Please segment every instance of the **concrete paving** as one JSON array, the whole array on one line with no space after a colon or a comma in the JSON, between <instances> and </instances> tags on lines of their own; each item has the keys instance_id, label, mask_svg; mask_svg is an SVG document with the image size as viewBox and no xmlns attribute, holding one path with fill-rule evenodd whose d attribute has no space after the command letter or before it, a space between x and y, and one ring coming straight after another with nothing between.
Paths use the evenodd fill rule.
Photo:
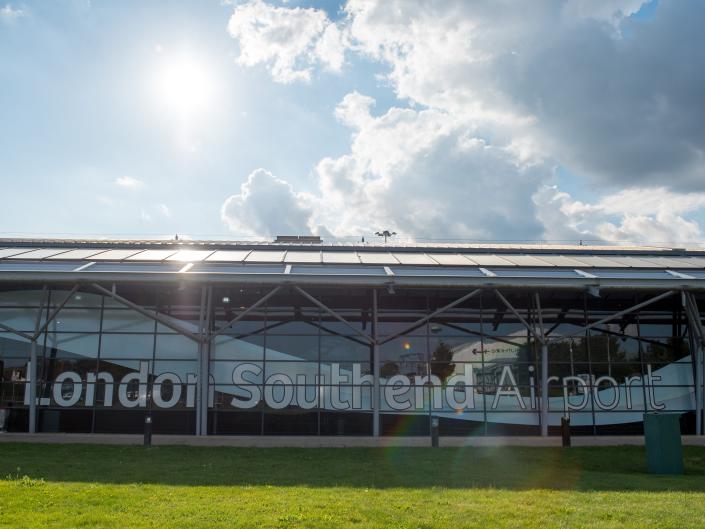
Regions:
<instances>
[{"instance_id":1,"label":"concrete paving","mask_svg":"<svg viewBox=\"0 0 705 529\"><path fill-rule=\"evenodd\" d=\"M250 447L290 447L313 448L333 447L337 448L350 447L430 447L430 437L401 437L307 436L198 436L176 435L153 435L152 444L157 446L172 445ZM143 444L143 435L112 434L20 433L0 433L0 442L24 442L31 443L139 445ZM505 437L483 436L481 437L440 437L440 447L447 447L548 446L561 446L561 437L509 436ZM599 446L644 445L644 436L576 436L572 438L572 446ZM705 436L682 436L683 445L705 446Z\"/></svg>"}]
</instances>

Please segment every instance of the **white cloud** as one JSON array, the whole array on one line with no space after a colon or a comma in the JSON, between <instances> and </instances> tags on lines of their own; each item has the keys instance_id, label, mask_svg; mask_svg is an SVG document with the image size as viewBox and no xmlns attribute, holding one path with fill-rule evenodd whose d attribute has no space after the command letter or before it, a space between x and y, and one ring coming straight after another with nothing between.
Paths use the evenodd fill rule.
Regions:
<instances>
[{"instance_id":1,"label":"white cloud","mask_svg":"<svg viewBox=\"0 0 705 529\"><path fill-rule=\"evenodd\" d=\"M696 1L662 2L648 21L628 18L642 7L642 0L565 0L510 3L500 1L348 0L341 21L331 22L322 10L276 7L255 0L236 7L228 28L240 46L239 62L244 65L266 64L275 82L309 81L318 65L341 69L346 51L380 62L397 97L409 106L393 107L378 117L371 114L375 99L351 91L336 108L335 116L353 131L349 153L336 158L324 158L316 165L317 194L304 197L281 179L252 193L263 206L270 191L296 214L292 225L303 230L320 225L338 235L367 233L383 227L418 237L595 239L618 240L694 240L701 236L699 225L690 216L704 208L705 176L705 70L699 66L705 63L705 3ZM553 188L555 167L564 166L598 186L602 197L590 204ZM233 208L224 218L232 228L271 233L264 214L248 225ZM256 202L243 189L235 203L247 206Z\"/></svg>"},{"instance_id":2,"label":"white cloud","mask_svg":"<svg viewBox=\"0 0 705 529\"><path fill-rule=\"evenodd\" d=\"M605 197L592 204L588 204L574 199L569 194L560 191L554 186L545 186L536 193L533 198L545 228L545 238L552 240L570 240L583 239L616 242L634 242L658 244L695 243L703 240L703 233L698 223L683 216L705 206L705 193L681 193L670 191L665 188L629 188Z\"/></svg>"},{"instance_id":3,"label":"white cloud","mask_svg":"<svg viewBox=\"0 0 705 529\"><path fill-rule=\"evenodd\" d=\"M9 21L13 21L26 16L26 11L23 9L18 7L16 8L11 5L13 4L7 4L0 8L0 20Z\"/></svg>"},{"instance_id":4,"label":"white cloud","mask_svg":"<svg viewBox=\"0 0 705 529\"><path fill-rule=\"evenodd\" d=\"M145 184L140 180L126 175L116 178L114 182L117 186L128 189L137 189L142 188Z\"/></svg>"},{"instance_id":5,"label":"white cloud","mask_svg":"<svg viewBox=\"0 0 705 529\"><path fill-rule=\"evenodd\" d=\"M229 34L239 42L240 51L237 61L244 66L266 65L275 81L285 83L310 80L314 65L319 64L333 71L340 71L344 61L344 36L340 29L329 21L324 11L310 8L283 8L271 6L259 0L253 0L235 7L228 24Z\"/></svg>"},{"instance_id":6,"label":"white cloud","mask_svg":"<svg viewBox=\"0 0 705 529\"><path fill-rule=\"evenodd\" d=\"M232 232L240 236L249 236L300 235L314 232L313 219L314 211L311 205L312 197L294 191L292 186L263 169L259 169L252 172L241 186L240 193L229 197L221 207L221 217Z\"/></svg>"},{"instance_id":7,"label":"white cloud","mask_svg":"<svg viewBox=\"0 0 705 529\"><path fill-rule=\"evenodd\" d=\"M167 218L171 217L171 212L169 208L166 204L158 204L157 206L157 210L162 216Z\"/></svg>"}]
</instances>

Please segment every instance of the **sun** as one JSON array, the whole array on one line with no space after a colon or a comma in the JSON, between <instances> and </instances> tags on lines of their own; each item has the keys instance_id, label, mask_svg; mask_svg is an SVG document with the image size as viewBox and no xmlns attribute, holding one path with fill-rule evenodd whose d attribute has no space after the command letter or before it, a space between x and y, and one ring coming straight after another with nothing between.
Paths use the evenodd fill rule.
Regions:
<instances>
[{"instance_id":1,"label":"sun","mask_svg":"<svg viewBox=\"0 0 705 529\"><path fill-rule=\"evenodd\" d=\"M155 72L154 87L156 98L165 111L182 120L190 120L200 116L209 110L214 96L215 85L214 80L206 63L194 55L185 53L171 56L163 54Z\"/></svg>"}]
</instances>

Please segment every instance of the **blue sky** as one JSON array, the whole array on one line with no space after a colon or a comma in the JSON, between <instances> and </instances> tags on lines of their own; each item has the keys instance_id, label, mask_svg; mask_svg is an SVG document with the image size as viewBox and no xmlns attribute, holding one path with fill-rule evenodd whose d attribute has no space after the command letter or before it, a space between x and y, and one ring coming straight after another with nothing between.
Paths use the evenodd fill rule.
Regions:
<instances>
[{"instance_id":1,"label":"blue sky","mask_svg":"<svg viewBox=\"0 0 705 529\"><path fill-rule=\"evenodd\" d=\"M0 2L0 173L5 201L0 214L0 235L164 237L177 233L204 238L269 237L283 231L357 237L387 227L415 239L670 241L695 243L701 240L705 191L703 108L696 95L703 86L702 40L696 27L703 22L703 2L538 2L531 8L501 9L491 2L324 2L205 1L135 2L102 1Z\"/></svg>"}]
</instances>

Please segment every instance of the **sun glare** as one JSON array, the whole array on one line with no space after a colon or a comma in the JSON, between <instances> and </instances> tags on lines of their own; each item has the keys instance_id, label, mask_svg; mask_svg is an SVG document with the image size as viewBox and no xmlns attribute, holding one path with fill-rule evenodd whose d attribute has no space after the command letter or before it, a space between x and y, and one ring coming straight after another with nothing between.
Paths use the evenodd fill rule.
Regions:
<instances>
[{"instance_id":1,"label":"sun glare","mask_svg":"<svg viewBox=\"0 0 705 529\"><path fill-rule=\"evenodd\" d=\"M182 55L171 57L163 57L164 59L157 69L155 81L155 89L157 98L166 111L181 119L190 119L198 117L208 110L214 95L214 81L205 63L190 55Z\"/></svg>"}]
</instances>

